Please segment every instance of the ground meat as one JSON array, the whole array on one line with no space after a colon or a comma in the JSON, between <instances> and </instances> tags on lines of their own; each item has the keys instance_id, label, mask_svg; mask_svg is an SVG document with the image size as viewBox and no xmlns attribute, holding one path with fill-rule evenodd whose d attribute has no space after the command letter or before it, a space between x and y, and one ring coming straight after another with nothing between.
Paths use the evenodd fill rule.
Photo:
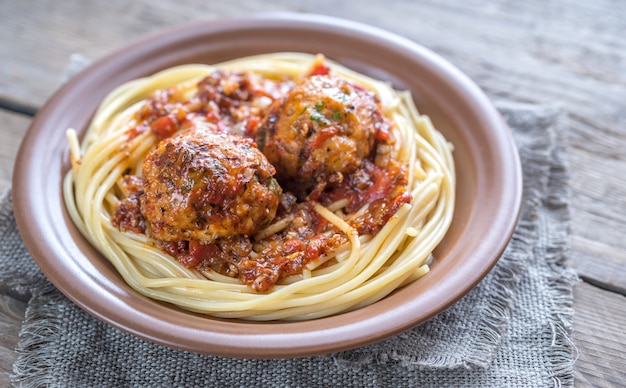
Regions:
<instances>
[{"instance_id":1,"label":"ground meat","mask_svg":"<svg viewBox=\"0 0 626 388\"><path fill-rule=\"evenodd\" d=\"M140 199L143 194L143 178L133 175L126 175L122 178L121 187L126 197L116 204L116 210L111 219L113 225L122 231L130 231L136 233L145 233L145 220L140 210Z\"/></svg>"},{"instance_id":2,"label":"ground meat","mask_svg":"<svg viewBox=\"0 0 626 388\"><path fill-rule=\"evenodd\" d=\"M197 240L205 244L213 242L217 239L235 235L250 235L271 222L275 215L280 201L281 189L273 177L275 170L251 140L240 136L217 132L208 128L194 127L161 142L148 155L143 165L144 185L144 194L141 198L141 212L147 220L148 232L156 239L166 241Z\"/></svg>"}]
</instances>

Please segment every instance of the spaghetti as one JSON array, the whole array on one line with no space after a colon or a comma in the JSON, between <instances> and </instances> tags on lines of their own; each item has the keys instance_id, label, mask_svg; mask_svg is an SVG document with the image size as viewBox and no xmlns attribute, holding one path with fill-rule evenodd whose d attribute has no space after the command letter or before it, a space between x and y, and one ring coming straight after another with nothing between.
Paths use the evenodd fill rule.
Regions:
<instances>
[{"instance_id":1,"label":"spaghetti","mask_svg":"<svg viewBox=\"0 0 626 388\"><path fill-rule=\"evenodd\" d=\"M130 287L151 298L216 317L255 320L304 320L322 317L368 305L428 273L432 252L448 230L454 209L455 176L451 145L416 108L409 93L396 91L386 84L319 57L297 53L278 53L238 59L215 65L183 65L123 84L105 97L80 143L75 130L68 130L72 167L64 181L63 193L69 214L84 236L112 263Z\"/></svg>"}]
</instances>

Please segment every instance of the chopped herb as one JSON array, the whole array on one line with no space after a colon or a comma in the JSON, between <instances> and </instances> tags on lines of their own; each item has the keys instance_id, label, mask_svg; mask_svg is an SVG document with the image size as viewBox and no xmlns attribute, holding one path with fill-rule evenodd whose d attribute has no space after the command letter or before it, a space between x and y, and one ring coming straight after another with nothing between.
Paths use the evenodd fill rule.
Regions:
<instances>
[{"instance_id":1,"label":"chopped herb","mask_svg":"<svg viewBox=\"0 0 626 388\"><path fill-rule=\"evenodd\" d=\"M333 120L337 121L337 120L341 119L342 115L343 114L339 111L334 111L332 116Z\"/></svg>"},{"instance_id":2,"label":"chopped herb","mask_svg":"<svg viewBox=\"0 0 626 388\"><path fill-rule=\"evenodd\" d=\"M274 190L274 192L279 193L281 192L281 189L277 181L272 177L270 180L269 185L272 190Z\"/></svg>"},{"instance_id":3,"label":"chopped herb","mask_svg":"<svg viewBox=\"0 0 626 388\"><path fill-rule=\"evenodd\" d=\"M310 118L311 120L316 122L319 124L324 124L328 123L328 122L327 118L323 115L316 111L314 111L313 113L312 111Z\"/></svg>"},{"instance_id":4,"label":"chopped herb","mask_svg":"<svg viewBox=\"0 0 626 388\"><path fill-rule=\"evenodd\" d=\"M316 108L317 112L321 112L323 109L325 105L325 102L323 101L318 101L315 105L315 110Z\"/></svg>"},{"instance_id":5,"label":"chopped herb","mask_svg":"<svg viewBox=\"0 0 626 388\"><path fill-rule=\"evenodd\" d=\"M186 193L190 191L193 187L193 181L191 180L189 180L187 181L181 185L181 191L182 193Z\"/></svg>"}]
</instances>

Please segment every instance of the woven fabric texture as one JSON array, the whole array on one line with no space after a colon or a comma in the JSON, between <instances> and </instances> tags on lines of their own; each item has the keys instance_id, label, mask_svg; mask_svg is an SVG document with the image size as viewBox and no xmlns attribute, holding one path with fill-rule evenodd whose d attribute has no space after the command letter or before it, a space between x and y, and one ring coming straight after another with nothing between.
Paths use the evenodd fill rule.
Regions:
<instances>
[{"instance_id":1,"label":"woven fabric texture","mask_svg":"<svg viewBox=\"0 0 626 388\"><path fill-rule=\"evenodd\" d=\"M126 334L88 315L57 291L41 272L24 246L15 224L9 191L0 198L0 289L30 300L20 337L12 381L17 386L73 387L78 386L120 387L228 386L319 387L481 386L507 387L572 386L575 348L570 339L572 288L577 276L567 267L569 215L569 195L564 140L564 118L558 108L501 102L498 107L513 132L522 160L524 183L522 213L514 235L505 252L494 268L477 287L449 309L428 322L387 340L351 351L306 358L271 360L253 360L207 356L166 348Z\"/></svg>"}]
</instances>

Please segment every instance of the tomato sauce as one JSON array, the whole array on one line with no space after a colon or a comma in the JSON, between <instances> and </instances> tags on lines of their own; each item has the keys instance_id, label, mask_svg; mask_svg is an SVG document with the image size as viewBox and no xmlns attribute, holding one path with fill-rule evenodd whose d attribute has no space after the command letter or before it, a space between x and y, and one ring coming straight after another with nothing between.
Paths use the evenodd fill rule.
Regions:
<instances>
[{"instance_id":1,"label":"tomato sauce","mask_svg":"<svg viewBox=\"0 0 626 388\"><path fill-rule=\"evenodd\" d=\"M373 154L359 162L359 167L353 172L336 176L308 198L299 197L287 191L283 192L274 222L284 222L287 226L279 232L263 238L256 238L252 235L235 235L207 242L194 239L175 241L156 241L157 246L187 267L205 271L214 271L224 275L239 278L241 282L260 292L268 292L285 277L301 274L305 266L330 254L348 242L347 237L314 210L315 201L327 206L339 200L348 200L343 212L352 213L369 204L369 209L348 223L361 234L376 234L403 203L411 202L411 195L406 191L407 179L406 167L392 161L383 166L377 165ZM259 125L270 105L281 98L294 85L292 80L270 80L247 73L217 71L198 83L198 94L187 100L175 87L155 92L146 102L136 115L137 126L128 131L129 140L148 129L160 140L168 139L178 132L200 121L213 126L217 130L254 138ZM140 177L130 175L125 178L127 197L118 204L112 219L112 224L123 231L151 234L149 224L142 212L143 191ZM216 206L241 191L241 187L224 187L211 189L212 196L206 200ZM334 136L338 130L331 127L317 131L310 141L315 147L323 144ZM375 145L392 143L388 124L376 127L374 138ZM322 61L313 66L309 75L321 76L329 74L330 70ZM279 182L282 187L289 187L293 182Z\"/></svg>"}]
</instances>

